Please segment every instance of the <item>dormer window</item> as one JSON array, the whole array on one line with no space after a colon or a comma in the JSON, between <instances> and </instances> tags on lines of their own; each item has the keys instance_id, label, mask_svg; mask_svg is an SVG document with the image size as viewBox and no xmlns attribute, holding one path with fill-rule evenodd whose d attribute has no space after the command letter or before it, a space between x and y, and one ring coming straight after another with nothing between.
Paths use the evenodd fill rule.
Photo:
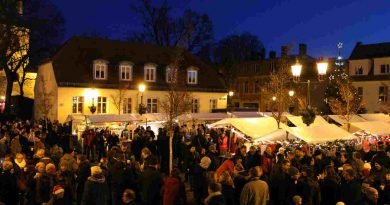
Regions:
<instances>
[{"instance_id":1,"label":"dormer window","mask_svg":"<svg viewBox=\"0 0 390 205\"><path fill-rule=\"evenodd\" d=\"M95 61L94 62L94 79L99 80L103 80L107 79L107 66L108 62L103 60L97 60Z\"/></svg>"},{"instance_id":2,"label":"dormer window","mask_svg":"<svg viewBox=\"0 0 390 205\"><path fill-rule=\"evenodd\" d=\"M173 82L175 81L177 72L176 69L171 68L167 67L166 70L166 82L169 83Z\"/></svg>"},{"instance_id":3,"label":"dormer window","mask_svg":"<svg viewBox=\"0 0 390 205\"><path fill-rule=\"evenodd\" d=\"M121 63L120 64L119 68L120 74L119 72L120 76L120 80L125 81L130 81L132 80L132 76L133 64L129 62L123 62Z\"/></svg>"},{"instance_id":4,"label":"dormer window","mask_svg":"<svg viewBox=\"0 0 390 205\"><path fill-rule=\"evenodd\" d=\"M197 84L198 82L198 69L196 68L192 68L194 67L190 68L187 71L187 83L190 84Z\"/></svg>"},{"instance_id":5,"label":"dormer window","mask_svg":"<svg viewBox=\"0 0 390 205\"><path fill-rule=\"evenodd\" d=\"M355 75L363 75L363 67L362 66L359 66L355 67Z\"/></svg>"},{"instance_id":6,"label":"dormer window","mask_svg":"<svg viewBox=\"0 0 390 205\"><path fill-rule=\"evenodd\" d=\"M144 78L146 82L155 82L156 80L156 65L152 64L146 64L144 68Z\"/></svg>"}]
</instances>

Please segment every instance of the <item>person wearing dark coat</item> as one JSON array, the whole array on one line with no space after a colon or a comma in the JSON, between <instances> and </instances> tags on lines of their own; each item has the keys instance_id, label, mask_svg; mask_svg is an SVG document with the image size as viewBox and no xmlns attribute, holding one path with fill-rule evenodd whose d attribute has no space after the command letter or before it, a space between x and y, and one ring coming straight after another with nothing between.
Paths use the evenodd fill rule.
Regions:
<instances>
[{"instance_id":1,"label":"person wearing dark coat","mask_svg":"<svg viewBox=\"0 0 390 205\"><path fill-rule=\"evenodd\" d=\"M160 193L163 183L162 177L157 169L158 163L157 159L155 157L151 156L146 162L144 166L144 169L140 176L139 181L139 186L141 194L141 200L144 205L150 205L159 204L160 202L161 196L160 198Z\"/></svg>"},{"instance_id":2,"label":"person wearing dark coat","mask_svg":"<svg viewBox=\"0 0 390 205\"><path fill-rule=\"evenodd\" d=\"M78 166L76 182L76 186L77 204L80 204L81 202L82 197L84 189L85 182L86 182L91 173L90 171L90 167L91 167L88 161L84 155L80 155L78 156L77 157L77 162Z\"/></svg>"},{"instance_id":3,"label":"person wearing dark coat","mask_svg":"<svg viewBox=\"0 0 390 205\"><path fill-rule=\"evenodd\" d=\"M344 180L341 181L340 192L340 197L339 201L343 202L347 205L361 205L362 203L362 194L361 183L358 182L355 178L355 174L354 170L350 169L348 169L343 171L343 176Z\"/></svg>"},{"instance_id":4,"label":"person wearing dark coat","mask_svg":"<svg viewBox=\"0 0 390 205\"><path fill-rule=\"evenodd\" d=\"M222 187L221 184L217 183L211 183L208 187L208 191L209 195L208 196L205 200L204 204L207 205L224 205L226 204L224 196L221 192L222 191Z\"/></svg>"},{"instance_id":5,"label":"person wearing dark coat","mask_svg":"<svg viewBox=\"0 0 390 205\"><path fill-rule=\"evenodd\" d=\"M99 205L108 205L109 203L109 198L108 196L109 192L105 177L104 177L102 169L98 166L95 166L91 167L91 175L86 182L84 187L84 191L81 203L83 205L92 205L90 204Z\"/></svg>"},{"instance_id":6,"label":"person wearing dark coat","mask_svg":"<svg viewBox=\"0 0 390 205\"><path fill-rule=\"evenodd\" d=\"M196 179L193 183L193 189L194 197L198 203L196 204L200 204L203 198L204 199L207 195L207 180L206 171L210 165L211 164L211 160L207 157L203 157L200 163L195 164L195 166L193 172L193 178Z\"/></svg>"},{"instance_id":7,"label":"person wearing dark coat","mask_svg":"<svg viewBox=\"0 0 390 205\"><path fill-rule=\"evenodd\" d=\"M0 202L4 203L6 205L14 205L18 204L19 198L19 191L17 183L17 179L16 175L12 172L13 166L12 162L8 161L5 161L2 166L2 171L0 177Z\"/></svg>"},{"instance_id":8,"label":"person wearing dark coat","mask_svg":"<svg viewBox=\"0 0 390 205\"><path fill-rule=\"evenodd\" d=\"M125 172L126 170L124 161L116 160L113 164L109 169L110 183L112 202L113 205L117 205L120 204L121 196L122 194L125 189L125 182L126 184L125 177Z\"/></svg>"},{"instance_id":9,"label":"person wearing dark coat","mask_svg":"<svg viewBox=\"0 0 390 205\"><path fill-rule=\"evenodd\" d=\"M305 166L302 170L302 175L299 180L297 186L297 195L301 196L302 198L302 205L319 205L321 199L320 194L321 196L319 184L313 179L313 172L310 168Z\"/></svg>"},{"instance_id":10,"label":"person wearing dark coat","mask_svg":"<svg viewBox=\"0 0 390 205\"><path fill-rule=\"evenodd\" d=\"M340 181L339 177L332 166L328 165L325 169L323 173L324 174L319 175L319 182L321 193L321 205L336 204L337 202L337 197L339 185L339 181Z\"/></svg>"},{"instance_id":11,"label":"person wearing dark coat","mask_svg":"<svg viewBox=\"0 0 390 205\"><path fill-rule=\"evenodd\" d=\"M163 203L161 204L166 205L183 205L187 204L186 197L185 186L180 177L180 171L177 169L173 169L170 177L167 178L164 185L162 193Z\"/></svg>"}]
</instances>

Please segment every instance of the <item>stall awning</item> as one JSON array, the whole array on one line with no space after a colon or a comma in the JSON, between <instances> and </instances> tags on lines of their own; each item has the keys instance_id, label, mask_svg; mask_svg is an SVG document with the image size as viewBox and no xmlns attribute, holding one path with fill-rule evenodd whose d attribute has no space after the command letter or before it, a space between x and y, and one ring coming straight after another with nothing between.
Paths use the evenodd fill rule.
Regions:
<instances>
[{"instance_id":1,"label":"stall awning","mask_svg":"<svg viewBox=\"0 0 390 205\"><path fill-rule=\"evenodd\" d=\"M377 121L390 122L390 116L386 114L382 113L374 113L370 114L360 114L361 118L362 117L368 121Z\"/></svg>"},{"instance_id":2,"label":"stall awning","mask_svg":"<svg viewBox=\"0 0 390 205\"><path fill-rule=\"evenodd\" d=\"M348 120L347 122L346 116L340 115L328 115L328 117L329 117L337 123L341 125L343 125L347 123L348 123ZM366 120L361 117L357 115L351 115L350 121L349 122L365 122Z\"/></svg>"},{"instance_id":3,"label":"stall awning","mask_svg":"<svg viewBox=\"0 0 390 205\"><path fill-rule=\"evenodd\" d=\"M287 116L287 119L297 127L306 126L307 126L302 120L302 116ZM314 122L311 124L309 125L311 126L315 126L319 125L330 124L322 117L317 115L315 118Z\"/></svg>"},{"instance_id":4,"label":"stall awning","mask_svg":"<svg viewBox=\"0 0 390 205\"><path fill-rule=\"evenodd\" d=\"M130 122L139 121L139 119L136 114L122 114L120 115L116 114L101 114L97 115L88 115L86 116L89 122L94 123L101 123L118 122Z\"/></svg>"},{"instance_id":5,"label":"stall awning","mask_svg":"<svg viewBox=\"0 0 390 205\"><path fill-rule=\"evenodd\" d=\"M232 112L231 115L231 117L238 118L252 118L263 117L263 114L259 112Z\"/></svg>"},{"instance_id":6,"label":"stall awning","mask_svg":"<svg viewBox=\"0 0 390 205\"><path fill-rule=\"evenodd\" d=\"M314 126L294 127L287 128L283 126L282 127L282 128L289 132L289 133L302 140L308 143L322 143L330 141L341 140L349 140L354 139L357 137L356 136L333 124L323 124L321 125Z\"/></svg>"},{"instance_id":7,"label":"stall awning","mask_svg":"<svg viewBox=\"0 0 390 205\"><path fill-rule=\"evenodd\" d=\"M148 121L146 122L159 122L166 121L167 117L166 118L166 114L162 113L149 113L145 114L142 115L136 114L137 115L137 119L140 121L144 122Z\"/></svg>"},{"instance_id":8,"label":"stall awning","mask_svg":"<svg viewBox=\"0 0 390 205\"><path fill-rule=\"evenodd\" d=\"M214 123L209 126L216 127L220 127L231 126L238 130L244 134L253 138L253 139L257 139L263 136L271 133L278 129L277 123L275 119L271 117L264 117L260 118L227 118Z\"/></svg>"},{"instance_id":9,"label":"stall awning","mask_svg":"<svg viewBox=\"0 0 390 205\"><path fill-rule=\"evenodd\" d=\"M230 117L229 116L229 115L225 113L192 113L188 114L184 114L178 117L178 120L181 122L186 122L194 120L207 121L219 120Z\"/></svg>"},{"instance_id":10,"label":"stall awning","mask_svg":"<svg viewBox=\"0 0 390 205\"><path fill-rule=\"evenodd\" d=\"M390 125L388 122L376 121L368 121L366 122L356 122L350 123L350 132L365 131L371 133L369 134L382 135L389 135L390 133Z\"/></svg>"},{"instance_id":11,"label":"stall awning","mask_svg":"<svg viewBox=\"0 0 390 205\"><path fill-rule=\"evenodd\" d=\"M72 121L74 123L80 123L85 122L86 118L85 119L85 115L68 115L67 120L66 118L65 122L69 122Z\"/></svg>"}]
</instances>

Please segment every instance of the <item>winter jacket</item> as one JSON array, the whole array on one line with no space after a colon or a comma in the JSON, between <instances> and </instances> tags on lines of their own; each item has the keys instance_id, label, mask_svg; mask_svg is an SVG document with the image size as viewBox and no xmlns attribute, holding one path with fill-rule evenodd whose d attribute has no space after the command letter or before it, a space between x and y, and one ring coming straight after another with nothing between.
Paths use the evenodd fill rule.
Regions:
<instances>
[{"instance_id":1,"label":"winter jacket","mask_svg":"<svg viewBox=\"0 0 390 205\"><path fill-rule=\"evenodd\" d=\"M357 180L353 180L351 181L342 181L340 188L340 201L344 202L347 205L358 205L362 204L362 196L361 185Z\"/></svg>"},{"instance_id":2,"label":"winter jacket","mask_svg":"<svg viewBox=\"0 0 390 205\"><path fill-rule=\"evenodd\" d=\"M217 192L210 194L205 200L205 205L225 205L226 203L225 204L225 199L221 192Z\"/></svg>"},{"instance_id":3,"label":"winter jacket","mask_svg":"<svg viewBox=\"0 0 390 205\"><path fill-rule=\"evenodd\" d=\"M160 200L160 193L163 181L160 174L156 169L150 167L146 167L140 176L139 181L139 186L141 194L141 199L144 205L150 205L159 204Z\"/></svg>"},{"instance_id":4,"label":"winter jacket","mask_svg":"<svg viewBox=\"0 0 390 205\"><path fill-rule=\"evenodd\" d=\"M59 167L64 166L65 168L65 170L73 172L73 171L77 170L77 166L75 158L70 154L69 153L65 153L61 158L59 163Z\"/></svg>"},{"instance_id":5,"label":"winter jacket","mask_svg":"<svg viewBox=\"0 0 390 205\"><path fill-rule=\"evenodd\" d=\"M0 202L2 202L6 205L15 205L17 204L19 200L18 201L19 192L17 182L17 177L9 170L7 171L3 171L0 176Z\"/></svg>"},{"instance_id":6,"label":"winter jacket","mask_svg":"<svg viewBox=\"0 0 390 205\"><path fill-rule=\"evenodd\" d=\"M185 205L186 203L186 194L184 185L181 181L180 179L171 176L167 178L164 185L162 194L163 196L163 205Z\"/></svg>"},{"instance_id":7,"label":"winter jacket","mask_svg":"<svg viewBox=\"0 0 390 205\"><path fill-rule=\"evenodd\" d=\"M109 192L107 183L106 182L105 177L102 175L95 175L97 176L92 176L88 178L87 182L85 184L83 196L81 203L81 205L107 205L109 197L108 196Z\"/></svg>"},{"instance_id":8,"label":"winter jacket","mask_svg":"<svg viewBox=\"0 0 390 205\"><path fill-rule=\"evenodd\" d=\"M240 200L240 205L255 205L253 204L260 205L266 205L269 200L269 191L267 183L257 178L254 178L245 185L241 193Z\"/></svg>"}]
</instances>

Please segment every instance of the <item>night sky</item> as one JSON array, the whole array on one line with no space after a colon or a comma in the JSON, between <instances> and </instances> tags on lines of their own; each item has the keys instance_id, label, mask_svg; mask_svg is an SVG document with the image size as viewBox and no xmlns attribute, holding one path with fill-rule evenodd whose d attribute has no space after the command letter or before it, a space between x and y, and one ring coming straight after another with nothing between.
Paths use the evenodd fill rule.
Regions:
<instances>
[{"instance_id":1,"label":"night sky","mask_svg":"<svg viewBox=\"0 0 390 205\"><path fill-rule=\"evenodd\" d=\"M171 5L174 5L175 13L179 13L187 8L203 13L207 13L212 19L214 26L215 40L220 39L230 34L236 34L247 31L257 35L265 46L267 51L276 50L280 55L280 46L286 44L293 45L296 50L299 43L307 43L309 54L317 57L322 55L327 57L336 55L337 51L336 45L340 41L344 43L343 56L349 57L350 53L357 41L368 43L390 42L390 0L260 0L170 0ZM67 38L77 34L88 32L100 33L114 39L125 38L128 32L140 30L141 26L137 16L128 6L134 1L128 0L52 0L64 14L66 20Z\"/></svg>"}]
</instances>

